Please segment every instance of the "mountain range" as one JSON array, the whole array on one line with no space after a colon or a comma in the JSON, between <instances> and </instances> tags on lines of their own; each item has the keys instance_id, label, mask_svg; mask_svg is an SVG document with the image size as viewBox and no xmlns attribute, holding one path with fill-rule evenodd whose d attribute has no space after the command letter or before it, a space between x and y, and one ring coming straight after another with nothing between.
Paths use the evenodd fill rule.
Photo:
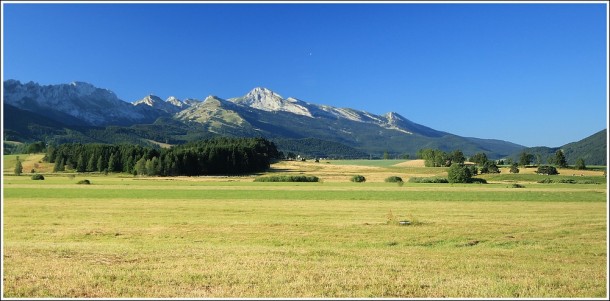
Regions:
<instances>
[{"instance_id":1,"label":"mountain range","mask_svg":"<svg viewBox=\"0 0 610 301\"><path fill-rule=\"evenodd\" d=\"M315 153L319 155L354 157L373 156L378 157L385 152L396 155L407 154L414 156L421 148L433 148L450 151L460 148L467 156L482 151L490 158L501 158L510 156L524 149L524 146L501 140L464 137L433 129L411 121L395 112L378 115L357 109L336 107L311 103L292 97L285 98L273 91L262 87L255 88L243 96L225 99L211 95L202 100L192 99L181 100L173 96L165 100L153 95L148 95L131 103L120 100L111 90L99 88L84 82L44 86L31 82L25 84L15 80L8 80L3 83L4 95L3 103L5 140L30 141L40 140L53 143L73 142L136 143L144 144L157 143L177 144L218 135L254 137L260 136L292 146L299 145L289 141L320 145ZM339 151L333 154L324 151L325 146Z\"/></svg>"}]
</instances>

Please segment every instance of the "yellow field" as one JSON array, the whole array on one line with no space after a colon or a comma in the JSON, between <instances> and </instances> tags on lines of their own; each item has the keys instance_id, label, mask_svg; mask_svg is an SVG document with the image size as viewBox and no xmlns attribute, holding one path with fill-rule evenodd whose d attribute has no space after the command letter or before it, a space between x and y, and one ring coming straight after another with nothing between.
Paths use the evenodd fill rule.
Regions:
<instances>
[{"instance_id":1,"label":"yellow field","mask_svg":"<svg viewBox=\"0 0 610 301\"><path fill-rule=\"evenodd\" d=\"M237 177L134 177L130 175L74 174L45 174L45 181L32 181L28 175L3 177L3 297L32 298L66 297L79 298L406 298L603 298L608 296L607 186L600 184L541 184L531 180L532 174L513 175L485 184L447 184L383 183L386 177L395 175L403 178L446 175L446 169L411 166L361 166L329 161L316 162L278 162L266 174L314 174L324 180L320 183L266 183L252 182L257 175ZM348 180L354 174L365 175L367 183L353 183ZM512 182L524 183L525 188L510 188ZM89 179L92 185L76 185L81 179ZM397 225L400 220L411 221L408 226ZM39 162L24 155L23 162Z\"/></svg>"}]
</instances>

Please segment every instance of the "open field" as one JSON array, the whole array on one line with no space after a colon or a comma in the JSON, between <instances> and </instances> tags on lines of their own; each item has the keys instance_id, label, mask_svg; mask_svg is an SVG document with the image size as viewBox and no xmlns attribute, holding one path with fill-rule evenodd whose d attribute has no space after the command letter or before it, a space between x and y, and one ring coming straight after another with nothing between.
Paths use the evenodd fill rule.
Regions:
<instances>
[{"instance_id":1,"label":"open field","mask_svg":"<svg viewBox=\"0 0 610 301\"><path fill-rule=\"evenodd\" d=\"M45 181L32 181L28 175L3 177L3 236L4 297L395 297L412 298L469 297L546 298L563 297L604 298L608 295L607 226L607 185L601 172L584 176L604 184L539 184L536 177L526 172L518 175L486 175L490 184L406 184L382 183L385 177L395 175L403 177L446 175L446 169L388 165L367 166L321 162L282 162L274 165L271 173L316 175L324 180L320 183L253 183L254 176L218 177L135 178L128 175L87 175L45 174ZM349 176L362 173L367 179L367 183L350 183ZM411 225L401 227L392 221L409 220ZM91 179L92 185L76 185L82 179ZM522 183L526 188L511 188L511 183ZM37 162L35 158L27 158L26 162Z\"/></svg>"}]
</instances>

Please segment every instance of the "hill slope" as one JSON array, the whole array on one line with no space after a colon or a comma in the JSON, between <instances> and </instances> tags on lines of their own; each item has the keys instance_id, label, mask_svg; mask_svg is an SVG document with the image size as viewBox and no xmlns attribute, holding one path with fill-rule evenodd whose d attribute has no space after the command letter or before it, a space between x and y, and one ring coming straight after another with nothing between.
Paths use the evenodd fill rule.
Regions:
<instances>
[{"instance_id":1,"label":"hill slope","mask_svg":"<svg viewBox=\"0 0 610 301\"><path fill-rule=\"evenodd\" d=\"M561 149L563 152L568 164L573 165L580 157L584 160L586 165L607 165L607 128L596 133L581 140L563 145L559 147L539 147L525 148L524 151L540 159L540 163L544 164L548 163L548 159L554 157L557 150ZM520 151L509 156L514 160L518 160L521 151Z\"/></svg>"}]
</instances>

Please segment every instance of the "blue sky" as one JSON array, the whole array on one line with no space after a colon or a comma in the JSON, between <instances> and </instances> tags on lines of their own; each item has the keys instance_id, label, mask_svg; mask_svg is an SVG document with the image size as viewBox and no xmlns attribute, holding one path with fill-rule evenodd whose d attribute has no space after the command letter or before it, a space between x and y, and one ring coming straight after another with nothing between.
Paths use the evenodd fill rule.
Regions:
<instances>
[{"instance_id":1,"label":"blue sky","mask_svg":"<svg viewBox=\"0 0 610 301\"><path fill-rule=\"evenodd\" d=\"M377 114L394 111L413 121L439 130L470 137L501 139L528 146L558 146L584 138L607 127L607 6L601 3L449 4L434 3L370 4L111 4L14 4L3 2L3 78L37 82L44 85L84 81L114 91L121 99L131 102L152 93L164 99L171 96L202 99L211 94L224 98L240 96L257 86L267 87L286 97L291 96L313 103L365 110Z\"/></svg>"}]
</instances>

